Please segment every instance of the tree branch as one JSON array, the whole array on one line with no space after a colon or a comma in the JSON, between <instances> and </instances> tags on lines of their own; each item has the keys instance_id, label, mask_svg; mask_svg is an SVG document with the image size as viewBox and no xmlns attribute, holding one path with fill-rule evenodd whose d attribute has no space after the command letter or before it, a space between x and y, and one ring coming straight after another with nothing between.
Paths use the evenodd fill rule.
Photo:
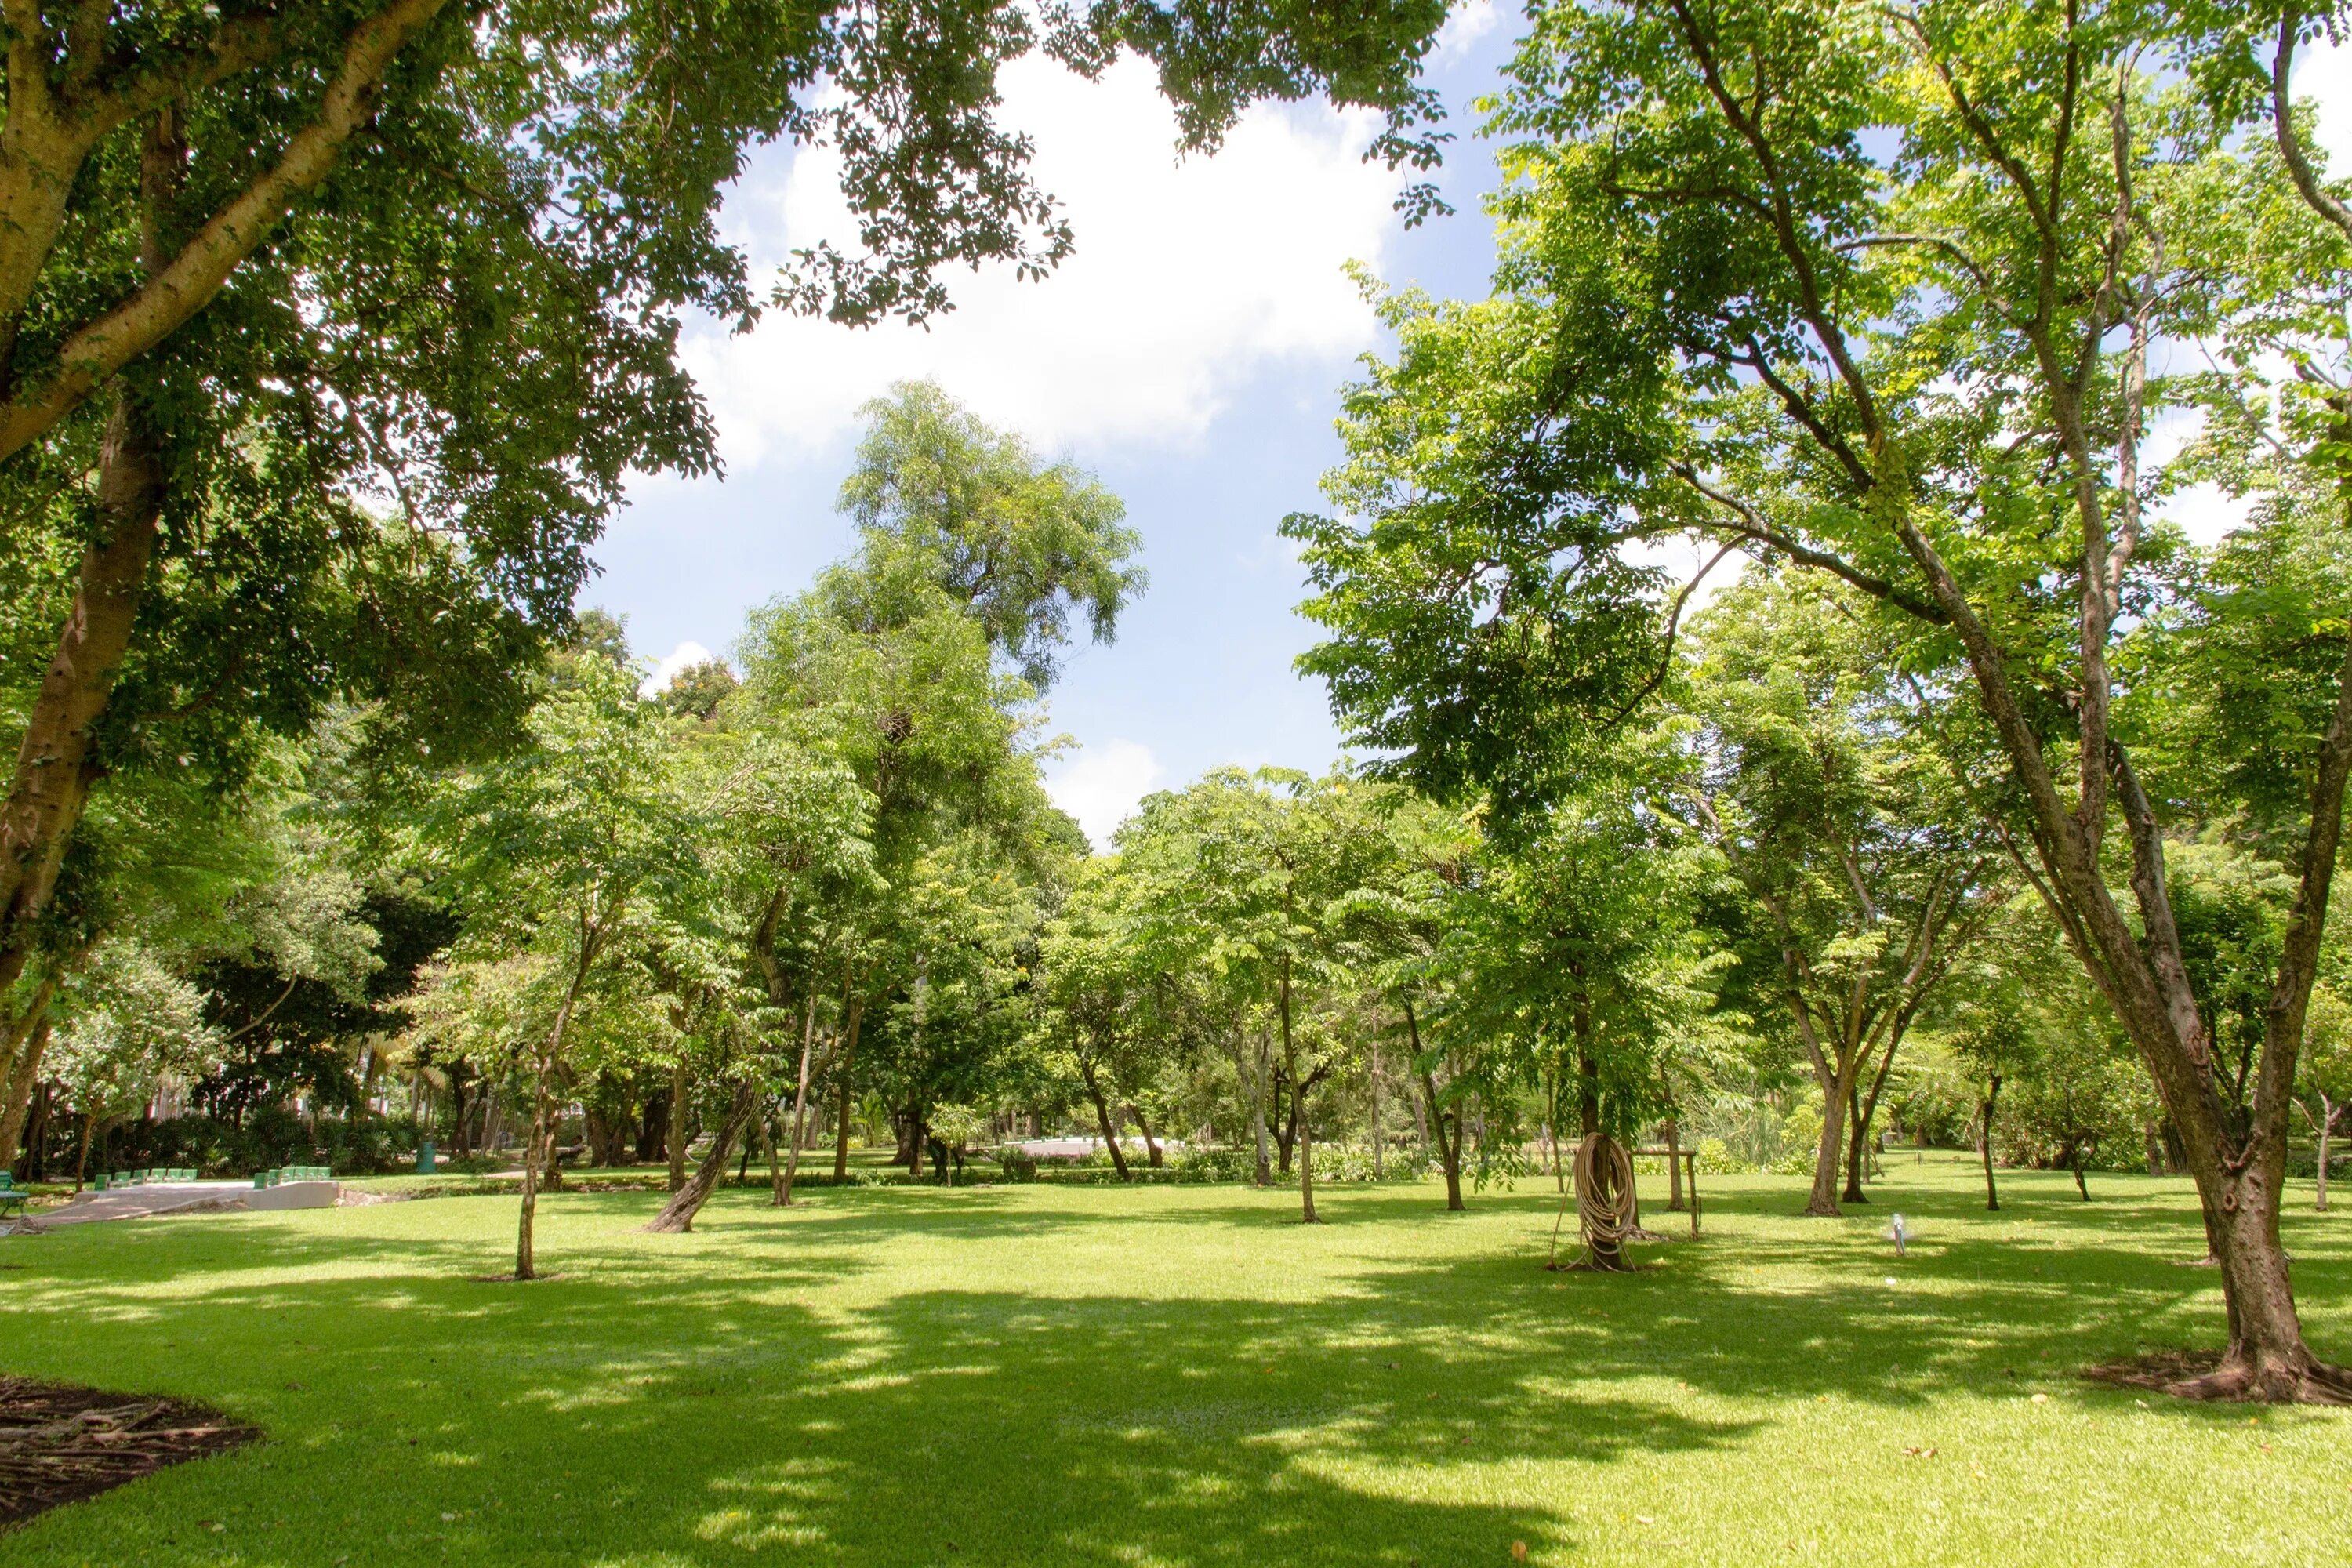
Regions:
<instances>
[{"instance_id":1,"label":"tree branch","mask_svg":"<svg viewBox=\"0 0 2352 1568\"><path fill-rule=\"evenodd\" d=\"M45 434L109 377L160 342L209 302L230 276L285 216L298 198L316 187L331 171L348 137L372 115L377 87L401 48L444 9L449 0L393 0L390 5L354 29L314 121L293 137L276 164L212 217L167 266L117 307L68 337L49 374L35 387L0 405L0 461Z\"/></svg>"}]
</instances>

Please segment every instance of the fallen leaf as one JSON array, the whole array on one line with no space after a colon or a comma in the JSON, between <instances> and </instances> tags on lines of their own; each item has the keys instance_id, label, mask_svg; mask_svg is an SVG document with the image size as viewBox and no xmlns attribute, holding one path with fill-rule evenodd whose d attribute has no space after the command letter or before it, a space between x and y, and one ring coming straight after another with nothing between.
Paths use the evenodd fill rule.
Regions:
<instances>
[{"instance_id":1,"label":"fallen leaf","mask_svg":"<svg viewBox=\"0 0 2352 1568\"><path fill-rule=\"evenodd\" d=\"M1525 1541L1516 1540L1511 1543L1510 1553L1515 1561L1527 1561L1528 1554L1528 1550Z\"/></svg>"},{"instance_id":2,"label":"fallen leaf","mask_svg":"<svg viewBox=\"0 0 2352 1568\"><path fill-rule=\"evenodd\" d=\"M1634 1518L1637 1523L1647 1525L1654 1524L1655 1521L1652 1516L1641 1515L1637 1514Z\"/></svg>"},{"instance_id":3,"label":"fallen leaf","mask_svg":"<svg viewBox=\"0 0 2352 1568\"><path fill-rule=\"evenodd\" d=\"M2049 1403L2049 1395L2045 1393L2036 1393L2031 1396L2030 1403L2040 1405Z\"/></svg>"}]
</instances>

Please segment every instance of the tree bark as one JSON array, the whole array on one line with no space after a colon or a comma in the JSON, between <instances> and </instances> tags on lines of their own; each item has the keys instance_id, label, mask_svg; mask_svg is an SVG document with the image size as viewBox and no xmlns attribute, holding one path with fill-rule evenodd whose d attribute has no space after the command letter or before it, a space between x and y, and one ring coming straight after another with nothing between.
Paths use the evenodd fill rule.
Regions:
<instances>
[{"instance_id":1,"label":"tree bark","mask_svg":"<svg viewBox=\"0 0 2352 1568\"><path fill-rule=\"evenodd\" d=\"M536 1205L539 1194L539 1162L545 1144L543 1131L549 1118L550 1098L548 1083L552 1047L541 1053L535 1065L533 1094L533 1121L526 1147L520 1206L515 1279L520 1282L536 1279L534 1239ZM568 997L554 1032L560 1037L570 1008L571 1001Z\"/></svg>"},{"instance_id":2,"label":"tree bark","mask_svg":"<svg viewBox=\"0 0 2352 1568\"><path fill-rule=\"evenodd\" d=\"M1149 1167L1155 1169L1163 1168L1164 1163L1160 1146L1149 1124L1145 1115L1139 1102L1129 1101L1127 1111L1138 1124L1139 1131L1146 1143Z\"/></svg>"},{"instance_id":3,"label":"tree bark","mask_svg":"<svg viewBox=\"0 0 2352 1568\"><path fill-rule=\"evenodd\" d=\"M1670 1115L1664 1122L1664 1134L1668 1155L1669 1199L1667 1210L1674 1213L1685 1212L1685 1206L1680 1154L1678 1120Z\"/></svg>"},{"instance_id":4,"label":"tree bark","mask_svg":"<svg viewBox=\"0 0 2352 1568\"><path fill-rule=\"evenodd\" d=\"M1863 1189L1866 1126L1860 1101L1859 1077L1858 1073L1849 1081L1848 1091L1849 1125L1845 1178L1842 1202L1867 1204L1868 1200Z\"/></svg>"},{"instance_id":5,"label":"tree bark","mask_svg":"<svg viewBox=\"0 0 2352 1568\"><path fill-rule=\"evenodd\" d=\"M1286 951L1282 959L1278 1000L1286 1073L1292 1085L1292 1118L1297 1154L1303 1224L1318 1223L1314 1196L1311 1152L1312 1130L1307 1109L1308 1086L1297 1070L1292 1014L1292 959Z\"/></svg>"},{"instance_id":6,"label":"tree bark","mask_svg":"<svg viewBox=\"0 0 2352 1568\"><path fill-rule=\"evenodd\" d=\"M40 999L42 1009L10 1068L6 1081L5 1114L0 1114L0 1170L14 1169L33 1095L39 1081L39 1068L50 1037L52 1024L45 997Z\"/></svg>"},{"instance_id":7,"label":"tree bark","mask_svg":"<svg viewBox=\"0 0 2352 1568\"><path fill-rule=\"evenodd\" d=\"M728 1110L716 1131L712 1146L690 1183L674 1194L656 1217L643 1227L646 1232L663 1234L691 1232L694 1219L723 1177L736 1141L744 1132L760 1101L753 1076L747 1073L737 1082Z\"/></svg>"},{"instance_id":8,"label":"tree bark","mask_svg":"<svg viewBox=\"0 0 2352 1568\"><path fill-rule=\"evenodd\" d=\"M1124 1183L1131 1179L1115 1124L1092 1062L1082 1059L1080 1064L1084 1087L1097 1113L1098 1123L1106 1146L1120 1181Z\"/></svg>"},{"instance_id":9,"label":"tree bark","mask_svg":"<svg viewBox=\"0 0 2352 1568\"><path fill-rule=\"evenodd\" d=\"M1428 1120L1437 1145L1447 1192L1447 1211L1463 1212L1465 1208L1461 1191L1462 1133L1459 1108L1442 1106L1433 1072L1423 1068L1418 1074L1426 1101ZM1423 1058L1414 1010L1409 1001L1403 1007L1413 1059L1417 1065Z\"/></svg>"},{"instance_id":10,"label":"tree bark","mask_svg":"<svg viewBox=\"0 0 2352 1568\"><path fill-rule=\"evenodd\" d=\"M852 1108L852 1072L863 1011L863 998L851 997L847 1003L839 1058L833 1068L837 1077L836 1140L833 1179L839 1184L847 1180Z\"/></svg>"},{"instance_id":11,"label":"tree bark","mask_svg":"<svg viewBox=\"0 0 2352 1568\"><path fill-rule=\"evenodd\" d=\"M1998 1095L2003 1081L2001 1074L1990 1075L1987 1093L1980 1102L1979 1144L1986 1184L1988 1212L2000 1211L1994 1167L1992 1127Z\"/></svg>"},{"instance_id":12,"label":"tree bark","mask_svg":"<svg viewBox=\"0 0 2352 1568\"><path fill-rule=\"evenodd\" d=\"M1376 1184L1383 1178L1382 1118L1381 1102L1381 1065L1376 1032L1370 1046L1369 1079L1370 1089L1370 1133L1373 1173Z\"/></svg>"},{"instance_id":13,"label":"tree bark","mask_svg":"<svg viewBox=\"0 0 2352 1568\"><path fill-rule=\"evenodd\" d=\"M783 1174L775 1186L772 1205L778 1207L790 1207L793 1202L792 1191L804 1135L804 1128L814 1037L814 995L813 992L805 1013L803 1040L799 1060L789 1143Z\"/></svg>"},{"instance_id":14,"label":"tree bark","mask_svg":"<svg viewBox=\"0 0 2352 1568\"><path fill-rule=\"evenodd\" d=\"M2317 1137L2316 1194L2315 1212L2326 1213L2328 1206L2328 1170L2332 1131L2339 1110L2322 1097L2324 1115L2320 1121ZM13 1151L9 1149L9 1139L5 1130L0 1130L0 1165L13 1161Z\"/></svg>"},{"instance_id":15,"label":"tree bark","mask_svg":"<svg viewBox=\"0 0 2352 1568\"><path fill-rule=\"evenodd\" d=\"M686 1166L688 1142L689 1081L687 1063L682 1056L673 1068L667 1104L667 1123L665 1134L665 1145L667 1161L667 1190L673 1194L679 1192L687 1183Z\"/></svg>"},{"instance_id":16,"label":"tree bark","mask_svg":"<svg viewBox=\"0 0 2352 1568\"><path fill-rule=\"evenodd\" d=\"M39 918L47 909L68 843L104 768L93 744L127 653L155 542L165 487L160 448L135 394L120 390L102 440L97 494L100 541L85 552L68 618L27 716L10 792L0 808L0 994L16 983L32 954Z\"/></svg>"}]
</instances>

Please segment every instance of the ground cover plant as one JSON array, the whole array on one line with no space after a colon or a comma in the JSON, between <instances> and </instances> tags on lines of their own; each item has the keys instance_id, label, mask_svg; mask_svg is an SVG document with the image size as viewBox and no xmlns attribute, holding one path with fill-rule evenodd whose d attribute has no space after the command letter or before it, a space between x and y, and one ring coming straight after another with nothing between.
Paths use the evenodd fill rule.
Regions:
<instances>
[{"instance_id":1,"label":"ground cover plant","mask_svg":"<svg viewBox=\"0 0 2352 1568\"><path fill-rule=\"evenodd\" d=\"M1709 1177L1704 1240L1643 1248L1634 1274L1549 1274L1538 1266L1556 1197L1530 1181L1447 1215L1437 1183L1326 1191L1320 1226L1298 1226L1295 1194L1235 1187L822 1189L779 1213L755 1190L718 1193L690 1236L644 1235L657 1194L551 1194L539 1221L561 1276L526 1286L480 1282L511 1256L512 1200L455 1198L284 1215L94 1226L9 1241L0 1363L10 1373L197 1398L264 1429L263 1445L163 1472L0 1537L0 1564L416 1563L2147 1563L2181 1561L2300 1563L2339 1560L2352 1476L2343 1411L2180 1401L2084 1381L2084 1362L2219 1342L2222 1307L2186 1179L2106 1175L2085 1205L2064 1172L2011 1173L1990 1215L1968 1156L1897 1153L1865 1215L1803 1220L1803 1177ZM2352 1340L2352 1252L2335 1221L2293 1204L2284 1220L2306 1323L2325 1351ZM1899 1208L1916 1236L1900 1261L1882 1232Z\"/></svg>"}]
</instances>

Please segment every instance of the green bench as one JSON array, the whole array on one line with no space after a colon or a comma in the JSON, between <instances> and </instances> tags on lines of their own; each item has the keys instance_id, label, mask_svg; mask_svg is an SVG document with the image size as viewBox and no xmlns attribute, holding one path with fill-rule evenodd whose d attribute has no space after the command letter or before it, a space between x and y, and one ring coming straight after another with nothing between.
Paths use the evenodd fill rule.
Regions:
<instances>
[{"instance_id":1,"label":"green bench","mask_svg":"<svg viewBox=\"0 0 2352 1568\"><path fill-rule=\"evenodd\" d=\"M253 1179L255 1188L265 1188L296 1182L328 1181L332 1179L331 1167L305 1165L282 1167L256 1173Z\"/></svg>"},{"instance_id":2,"label":"green bench","mask_svg":"<svg viewBox=\"0 0 2352 1568\"><path fill-rule=\"evenodd\" d=\"M0 1170L0 1220L24 1209L30 1196L29 1190L16 1184L11 1173Z\"/></svg>"},{"instance_id":3,"label":"green bench","mask_svg":"<svg viewBox=\"0 0 2352 1568\"><path fill-rule=\"evenodd\" d=\"M148 1168L98 1176L94 1184L96 1189L102 1191L137 1185L164 1183L193 1183L199 1179L199 1172L193 1168Z\"/></svg>"}]
</instances>

